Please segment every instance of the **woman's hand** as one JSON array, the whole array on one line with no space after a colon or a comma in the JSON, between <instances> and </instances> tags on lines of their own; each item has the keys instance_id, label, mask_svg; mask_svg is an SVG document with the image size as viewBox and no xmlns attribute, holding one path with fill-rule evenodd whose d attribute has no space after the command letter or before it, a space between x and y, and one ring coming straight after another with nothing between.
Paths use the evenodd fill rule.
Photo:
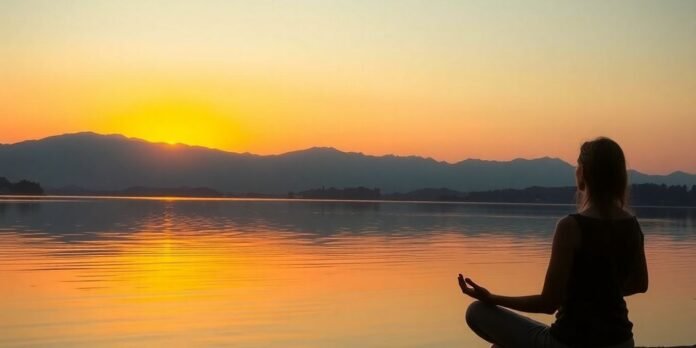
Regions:
<instances>
[{"instance_id":1,"label":"woman's hand","mask_svg":"<svg viewBox=\"0 0 696 348\"><path fill-rule=\"evenodd\" d=\"M471 297L484 302L490 302L491 298L491 293L486 289L473 282L470 278L464 278L462 274L458 274L458 282L461 289L463 293Z\"/></svg>"}]
</instances>

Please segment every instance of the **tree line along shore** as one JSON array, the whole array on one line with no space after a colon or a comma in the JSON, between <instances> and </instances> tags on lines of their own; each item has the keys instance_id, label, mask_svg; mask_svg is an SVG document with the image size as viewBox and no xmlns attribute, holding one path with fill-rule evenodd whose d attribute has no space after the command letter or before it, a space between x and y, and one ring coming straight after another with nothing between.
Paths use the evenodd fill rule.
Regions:
<instances>
[{"instance_id":1,"label":"tree line along shore","mask_svg":"<svg viewBox=\"0 0 696 348\"><path fill-rule=\"evenodd\" d=\"M44 191L40 184L31 181L25 180L21 180L15 183L11 182L4 177L0 177L0 195L44 195Z\"/></svg>"},{"instance_id":2,"label":"tree line along shore","mask_svg":"<svg viewBox=\"0 0 696 348\"><path fill-rule=\"evenodd\" d=\"M332 188L322 187L284 194L242 193L227 193L204 187L153 188L149 187L131 187L120 190L89 190L77 186L55 189L45 189L38 183L27 180L21 180L14 183L0 176L0 195L74 195L83 196L87 195L106 196L143 196L147 197L160 196L196 197L267 198L345 200L378 200L411 201L470 202L515 203L570 204L575 203L576 187L543 187L537 186L520 189L503 189L483 191L462 192L446 188L426 188L403 193L384 193L378 188L356 187ZM632 184L629 189L629 204L636 206L696 206L696 184L689 188L685 185L643 184Z\"/></svg>"}]
</instances>

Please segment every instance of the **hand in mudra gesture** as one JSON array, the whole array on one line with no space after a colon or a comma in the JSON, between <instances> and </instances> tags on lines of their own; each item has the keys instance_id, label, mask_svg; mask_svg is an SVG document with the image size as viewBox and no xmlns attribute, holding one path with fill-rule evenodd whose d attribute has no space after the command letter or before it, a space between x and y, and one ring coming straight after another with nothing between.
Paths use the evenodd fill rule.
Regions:
<instances>
[{"instance_id":1,"label":"hand in mudra gesture","mask_svg":"<svg viewBox=\"0 0 696 348\"><path fill-rule=\"evenodd\" d=\"M491 295L489 291L483 287L480 286L474 282L469 278L464 278L462 274L458 274L458 282L461 289L463 293L475 299L479 300L483 302L490 302L490 297Z\"/></svg>"}]
</instances>

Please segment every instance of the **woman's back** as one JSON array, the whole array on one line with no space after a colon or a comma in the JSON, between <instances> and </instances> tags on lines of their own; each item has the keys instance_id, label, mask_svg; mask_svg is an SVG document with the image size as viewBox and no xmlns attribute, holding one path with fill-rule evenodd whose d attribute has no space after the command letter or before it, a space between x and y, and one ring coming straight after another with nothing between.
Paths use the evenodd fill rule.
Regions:
<instances>
[{"instance_id":1,"label":"woman's back","mask_svg":"<svg viewBox=\"0 0 696 348\"><path fill-rule=\"evenodd\" d=\"M648 286L648 272L643 245L643 235L636 218L626 211L628 176L623 151L617 143L608 138L601 137L582 144L575 173L577 187L578 209L583 213L570 215L559 220L553 238L550 260L541 293L527 296L507 296L495 294L460 274L457 281L463 293L478 300L471 304L467 310L467 323L479 336L496 345L507 347L623 347L634 347L632 324L629 320L624 296L647 292ZM556 314L556 322L550 327L500 307L504 307L524 312Z\"/></svg>"},{"instance_id":2,"label":"woman's back","mask_svg":"<svg viewBox=\"0 0 696 348\"><path fill-rule=\"evenodd\" d=\"M588 346L599 347L621 343L632 337L632 324L628 318L628 313L624 299L624 286L628 278L638 265L638 261L643 245L643 236L637 220L632 216L615 219L602 219L579 214L571 214L580 229L580 243L575 252L573 263L568 280L566 295L556 315L556 321L549 330L555 338L571 346Z\"/></svg>"}]
</instances>

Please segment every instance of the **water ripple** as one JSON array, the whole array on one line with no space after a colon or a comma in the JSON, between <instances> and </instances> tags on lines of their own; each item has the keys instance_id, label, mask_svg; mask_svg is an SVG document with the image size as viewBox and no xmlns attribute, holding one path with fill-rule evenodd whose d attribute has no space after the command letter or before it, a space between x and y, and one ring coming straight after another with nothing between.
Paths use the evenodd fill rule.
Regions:
<instances>
[{"instance_id":1,"label":"water ripple","mask_svg":"<svg viewBox=\"0 0 696 348\"><path fill-rule=\"evenodd\" d=\"M459 342L462 305L453 277L463 271L495 288L523 294L538 290L548 262L552 232L558 218L570 212L571 206L321 202L230 200L187 200L64 198L26 201L17 199L0 201L0 306L0 346L51 346L188 345L277 346L353 346L357 343L393 342L397 346L433 343L432 332L440 332L439 342ZM648 258L657 282L645 300L638 299L637 307L688 309L679 322L696 321L692 298L696 290L696 275L691 271L696 260L696 212L692 209L636 209L645 233ZM676 343L694 337L685 325L675 325L670 333ZM647 316L634 319L638 327L651 327L659 318Z\"/></svg>"}]
</instances>

